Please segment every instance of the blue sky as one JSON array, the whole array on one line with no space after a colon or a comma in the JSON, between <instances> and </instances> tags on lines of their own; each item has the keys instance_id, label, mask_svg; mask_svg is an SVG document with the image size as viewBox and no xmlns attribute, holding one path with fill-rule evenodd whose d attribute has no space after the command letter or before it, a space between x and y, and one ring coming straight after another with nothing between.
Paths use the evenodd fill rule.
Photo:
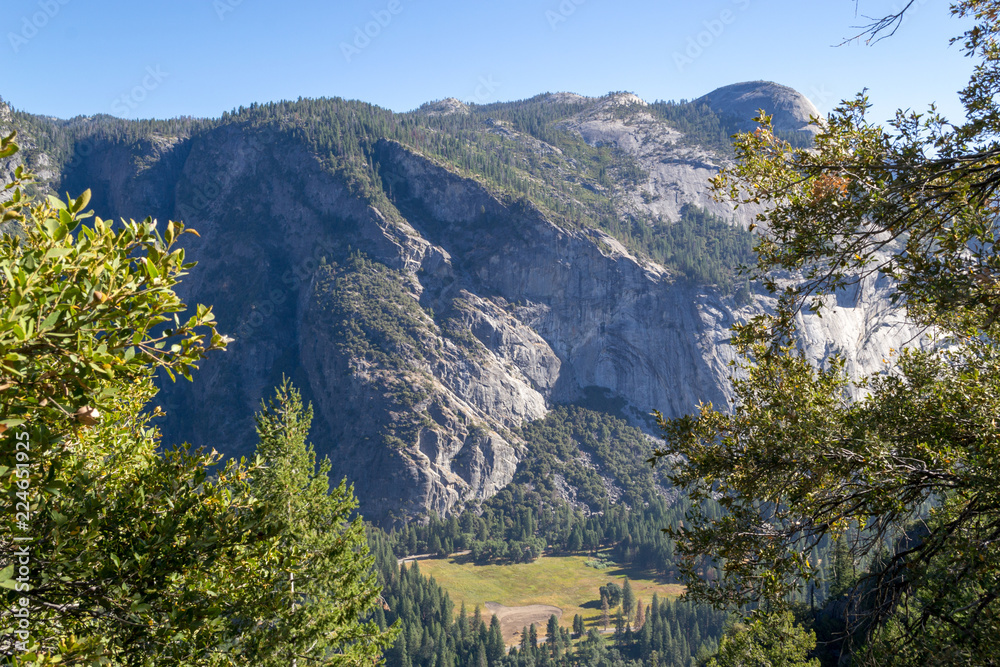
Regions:
<instances>
[{"instance_id":1,"label":"blue sky","mask_svg":"<svg viewBox=\"0 0 1000 667\"><path fill-rule=\"evenodd\" d=\"M948 40L965 29L941 0L920 0L895 36L871 47L859 43L835 48L866 16L884 15L903 1L809 0L377 0L280 2L273 0L6 0L0 6L0 95L18 109L60 117L100 113L129 117L213 116L250 102L325 96L361 99L398 111L411 110L426 101L450 97L479 103L526 98L545 91L570 91L592 96L627 89L646 99L691 99L728 83L758 79L772 80L801 90L824 112L867 86L877 119L887 119L898 106L924 110L931 100L955 119L962 113L956 97L973 66Z\"/></svg>"}]
</instances>

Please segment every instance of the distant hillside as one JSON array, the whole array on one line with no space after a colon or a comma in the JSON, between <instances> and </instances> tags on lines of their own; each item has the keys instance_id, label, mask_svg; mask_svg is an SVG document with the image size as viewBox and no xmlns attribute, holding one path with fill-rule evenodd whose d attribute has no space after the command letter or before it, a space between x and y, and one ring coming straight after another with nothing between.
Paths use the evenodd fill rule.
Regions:
<instances>
[{"instance_id":1,"label":"distant hillside","mask_svg":"<svg viewBox=\"0 0 1000 667\"><path fill-rule=\"evenodd\" d=\"M768 114L773 116L773 124L776 129L791 132L817 133L819 128L810 124L810 118L821 116L818 110L804 95L789 87L766 81L755 81L733 84L719 88L695 100L693 104L705 104L717 114L740 120L744 130L752 123L748 122L762 109Z\"/></svg>"},{"instance_id":2,"label":"distant hillside","mask_svg":"<svg viewBox=\"0 0 1000 667\"><path fill-rule=\"evenodd\" d=\"M731 397L729 327L736 320L767 310L773 302L735 275L736 265L751 260L750 210L733 211L707 193L707 180L730 155L729 141L743 97L717 91L696 102L646 102L627 92L592 99L563 92L485 106L444 100L401 115L366 103L335 98L252 105L214 119L127 121L103 115L59 120L3 109L0 125L21 130L25 161L43 175L40 191L95 191L91 206L105 218L153 216L183 220L202 235L186 237L188 257L200 263L180 284L186 302L213 304L222 330L236 339L228 351L205 361L192 384L164 382L160 398L168 414L162 426L165 438L247 455L254 444L252 412L284 375L290 375L316 409L312 441L356 487L366 517L386 522L435 512L444 517L467 504L492 497L509 484L532 445L521 428L544 417L557 404L580 403L594 387L639 426L652 409L679 416L704 399L722 405ZM803 320L803 348L814 359L840 349L853 371L869 371L914 333L880 309L880 286L868 283L823 317ZM595 477L583 475L580 488L560 488L565 497L593 497ZM805 144L810 138L791 124L787 137Z\"/></svg>"}]
</instances>

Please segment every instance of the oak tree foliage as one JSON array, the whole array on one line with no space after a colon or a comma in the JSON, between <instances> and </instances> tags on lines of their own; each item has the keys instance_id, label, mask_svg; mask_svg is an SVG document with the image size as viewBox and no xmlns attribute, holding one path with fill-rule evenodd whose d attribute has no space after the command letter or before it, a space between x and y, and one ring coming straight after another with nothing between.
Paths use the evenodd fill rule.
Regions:
<instances>
[{"instance_id":1,"label":"oak tree foliage","mask_svg":"<svg viewBox=\"0 0 1000 667\"><path fill-rule=\"evenodd\" d=\"M726 513L715 520L693 509L682 525L670 527L692 596L718 605L778 612L822 567L814 556L821 544L846 543L858 572L838 613L851 632L847 646L856 661L877 664L996 664L995 637L1000 636L1000 372L1000 255L996 252L1000 175L1000 2L969 0L953 4L952 13L976 22L958 41L977 64L968 86L960 93L968 119L953 124L936 113L901 112L886 126L869 121L865 96L844 102L823 122L812 149L794 148L776 136L762 112L757 130L736 137L736 161L712 182L716 192L738 204L762 204L755 276L780 297L776 312L735 326L733 342L739 354L732 410L703 405L694 415L660 423L665 439L652 460L670 457L672 482L700 498L716 498ZM860 379L846 376L843 360L833 355L817 368L806 360L794 340L801 311L821 313L836 291L874 280L892 285L892 302L912 320L926 326L930 346L896 352L882 371ZM700 577L710 565L723 568L720 578ZM891 20L874 31L895 27Z\"/></svg>"},{"instance_id":2,"label":"oak tree foliage","mask_svg":"<svg viewBox=\"0 0 1000 667\"><path fill-rule=\"evenodd\" d=\"M0 520L0 656L6 665L243 665L261 656L264 646L273 652L294 650L313 664L373 664L389 634L362 622L377 593L365 581L364 539L355 524L343 525L354 501L342 486L325 500L320 472L309 469L309 485L292 500L297 508L308 506L333 529L328 540L315 535L314 526L274 512L276 486L262 481L279 469L276 460L226 461L216 452L163 446L151 420L158 415L152 374L159 371L188 378L207 352L225 349L228 339L216 331L212 309L199 305L183 320L186 309L174 289L190 266L176 240L188 231L179 223L89 220L89 191L76 198L32 200L25 194L32 175L19 166L0 200L0 493L7 508ZM310 598L298 604L319 609L314 626L295 613L281 585L291 572L299 575ZM358 598L326 608L318 586L343 584ZM0 139L0 160L18 151L14 134ZM331 568L317 575L315 564ZM315 640L303 649L303 637Z\"/></svg>"}]
</instances>

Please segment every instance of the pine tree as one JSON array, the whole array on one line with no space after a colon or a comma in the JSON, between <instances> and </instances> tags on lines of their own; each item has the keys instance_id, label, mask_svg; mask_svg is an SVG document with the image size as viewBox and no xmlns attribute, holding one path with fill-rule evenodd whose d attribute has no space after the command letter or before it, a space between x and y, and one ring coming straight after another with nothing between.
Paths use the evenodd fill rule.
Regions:
<instances>
[{"instance_id":1,"label":"pine tree","mask_svg":"<svg viewBox=\"0 0 1000 667\"><path fill-rule=\"evenodd\" d=\"M463 640L467 637L469 630L469 623L464 600L461 605L458 621L459 638Z\"/></svg>"},{"instance_id":2,"label":"pine tree","mask_svg":"<svg viewBox=\"0 0 1000 667\"><path fill-rule=\"evenodd\" d=\"M609 614L609 606L607 597L603 594L601 598L602 622L604 629L607 630L610 621Z\"/></svg>"},{"instance_id":3,"label":"pine tree","mask_svg":"<svg viewBox=\"0 0 1000 667\"><path fill-rule=\"evenodd\" d=\"M303 408L299 392L285 378L273 398L255 417L258 438L257 455L266 464L252 474L252 487L274 522L283 527L289 557L287 571L262 584L271 586L276 595L286 596L291 615L275 620L254 638L250 650L257 665L291 665L297 655L322 661L335 654L349 660L380 652L395 633L379 629L374 620L363 621L378 603L380 588L371 570L372 563L361 519L348 520L358 503L344 481L331 491L328 476L331 464L327 458L317 467L315 451L306 441L312 418L311 406Z\"/></svg>"},{"instance_id":4,"label":"pine tree","mask_svg":"<svg viewBox=\"0 0 1000 667\"><path fill-rule=\"evenodd\" d=\"M840 535L835 539L833 553L833 574L830 589L830 597L835 598L847 593L853 585L853 579L854 563L844 535Z\"/></svg>"},{"instance_id":5,"label":"pine tree","mask_svg":"<svg viewBox=\"0 0 1000 667\"><path fill-rule=\"evenodd\" d=\"M486 648L487 652L487 657L490 665L499 665L499 664L506 652L500 622L496 615L492 615Z\"/></svg>"},{"instance_id":6,"label":"pine tree","mask_svg":"<svg viewBox=\"0 0 1000 667\"><path fill-rule=\"evenodd\" d=\"M478 604L477 604L474 609L471 627L471 632L474 634L479 634L484 625L480 608Z\"/></svg>"},{"instance_id":7,"label":"pine tree","mask_svg":"<svg viewBox=\"0 0 1000 667\"><path fill-rule=\"evenodd\" d=\"M406 634L405 632L401 632L393 645L386 653L386 658L389 664L395 667L411 667L411 661L408 648Z\"/></svg>"},{"instance_id":8,"label":"pine tree","mask_svg":"<svg viewBox=\"0 0 1000 667\"><path fill-rule=\"evenodd\" d=\"M558 658L559 634L559 630L558 619L554 613L549 618L547 624L547 643L549 644L553 658Z\"/></svg>"},{"instance_id":9,"label":"pine tree","mask_svg":"<svg viewBox=\"0 0 1000 667\"><path fill-rule=\"evenodd\" d=\"M644 608L641 599L637 601L636 610L635 621L634 625L636 630L641 630L643 626L645 621L644 614Z\"/></svg>"},{"instance_id":10,"label":"pine tree","mask_svg":"<svg viewBox=\"0 0 1000 667\"><path fill-rule=\"evenodd\" d=\"M634 595L628 578L626 577L624 582L622 596L622 610L624 613L627 620L631 620L631 616L635 601Z\"/></svg>"}]
</instances>

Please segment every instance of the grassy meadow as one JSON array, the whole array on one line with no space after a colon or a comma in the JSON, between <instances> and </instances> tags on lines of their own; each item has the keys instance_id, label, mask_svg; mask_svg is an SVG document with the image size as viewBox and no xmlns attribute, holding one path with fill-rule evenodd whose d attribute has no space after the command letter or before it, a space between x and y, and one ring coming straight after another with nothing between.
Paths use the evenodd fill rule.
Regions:
<instances>
[{"instance_id":1,"label":"grassy meadow","mask_svg":"<svg viewBox=\"0 0 1000 667\"><path fill-rule=\"evenodd\" d=\"M583 615L587 628L600 626L601 618L599 587L612 581L623 586L624 577L628 577L636 598L648 607L655 591L661 599L676 597L684 591L683 586L667 582L648 572L613 565L602 570L586 566L589 556L544 556L532 563L505 565L475 565L467 555L418 561L420 572L434 578L449 594L458 610L464 601L469 614L478 605L485 611L485 602L496 602L509 607L536 604L554 605L564 610L559 624L570 628L575 614Z\"/></svg>"}]
</instances>

